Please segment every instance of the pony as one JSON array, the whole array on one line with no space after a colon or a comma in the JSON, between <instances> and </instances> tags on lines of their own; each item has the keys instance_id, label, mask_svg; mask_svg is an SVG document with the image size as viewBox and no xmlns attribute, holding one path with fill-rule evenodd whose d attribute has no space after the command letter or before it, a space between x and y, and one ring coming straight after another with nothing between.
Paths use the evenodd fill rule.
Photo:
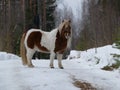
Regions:
<instances>
[{"instance_id":1,"label":"pony","mask_svg":"<svg viewBox=\"0 0 120 90\"><path fill-rule=\"evenodd\" d=\"M32 58L34 54L36 51L44 53L50 53L50 68L54 68L54 64L53 64L55 56L56 55L57 55L58 63L59 68L62 69L63 69L62 60L63 53L64 53L66 49L70 47L72 34L71 25L71 21L69 20L63 20L59 26L58 27L58 28L51 30L53 31L47 32L43 31L40 29L31 29L24 33L23 33L20 44L20 52L22 59L22 61L23 65L27 65L29 67L34 67L32 63Z\"/></svg>"}]
</instances>

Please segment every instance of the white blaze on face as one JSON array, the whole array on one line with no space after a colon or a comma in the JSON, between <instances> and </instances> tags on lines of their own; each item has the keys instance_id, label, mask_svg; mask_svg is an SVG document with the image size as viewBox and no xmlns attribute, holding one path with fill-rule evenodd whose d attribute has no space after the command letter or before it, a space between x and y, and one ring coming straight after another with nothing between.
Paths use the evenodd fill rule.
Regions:
<instances>
[{"instance_id":1,"label":"white blaze on face","mask_svg":"<svg viewBox=\"0 0 120 90\"><path fill-rule=\"evenodd\" d=\"M65 38L68 39L70 38L70 34L69 25L67 23L65 26L66 31L65 34Z\"/></svg>"},{"instance_id":2,"label":"white blaze on face","mask_svg":"<svg viewBox=\"0 0 120 90\"><path fill-rule=\"evenodd\" d=\"M70 35L67 33L66 32L65 38L68 39L69 39Z\"/></svg>"}]
</instances>

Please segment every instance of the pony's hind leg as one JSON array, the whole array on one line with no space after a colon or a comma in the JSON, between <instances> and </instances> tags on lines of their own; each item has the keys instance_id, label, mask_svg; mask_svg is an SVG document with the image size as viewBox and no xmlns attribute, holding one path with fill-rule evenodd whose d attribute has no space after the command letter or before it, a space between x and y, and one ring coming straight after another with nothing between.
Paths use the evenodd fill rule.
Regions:
<instances>
[{"instance_id":1,"label":"pony's hind leg","mask_svg":"<svg viewBox=\"0 0 120 90\"><path fill-rule=\"evenodd\" d=\"M53 51L50 55L50 68L54 68L54 66L53 62L55 57L55 53Z\"/></svg>"},{"instance_id":2,"label":"pony's hind leg","mask_svg":"<svg viewBox=\"0 0 120 90\"><path fill-rule=\"evenodd\" d=\"M34 67L34 65L32 63L32 59L33 55L35 52L35 50L31 49L27 49L27 56L26 54L27 58L27 63L28 67Z\"/></svg>"},{"instance_id":3,"label":"pony's hind leg","mask_svg":"<svg viewBox=\"0 0 120 90\"><path fill-rule=\"evenodd\" d=\"M61 54L57 53L58 65L60 69L64 69L62 65L62 60L63 54Z\"/></svg>"}]
</instances>

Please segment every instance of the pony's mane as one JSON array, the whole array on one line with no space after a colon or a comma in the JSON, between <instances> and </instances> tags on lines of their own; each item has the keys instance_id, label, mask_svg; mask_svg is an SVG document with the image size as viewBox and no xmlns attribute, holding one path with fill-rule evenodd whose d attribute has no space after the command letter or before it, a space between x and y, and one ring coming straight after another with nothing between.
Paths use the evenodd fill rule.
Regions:
<instances>
[{"instance_id":1,"label":"pony's mane","mask_svg":"<svg viewBox=\"0 0 120 90\"><path fill-rule=\"evenodd\" d=\"M61 32L64 26L67 27L69 24L70 26L71 21L70 23L70 20L63 20L61 24L59 25L58 29L61 34ZM67 41L67 48L70 48L71 47L71 43L72 37L71 38L72 34L72 29L71 31L71 35L69 39Z\"/></svg>"}]
</instances>

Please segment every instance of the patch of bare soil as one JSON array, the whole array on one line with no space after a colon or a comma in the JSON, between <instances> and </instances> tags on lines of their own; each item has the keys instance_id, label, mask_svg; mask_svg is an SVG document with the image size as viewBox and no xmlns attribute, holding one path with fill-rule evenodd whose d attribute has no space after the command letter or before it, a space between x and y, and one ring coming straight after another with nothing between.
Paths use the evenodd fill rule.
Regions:
<instances>
[{"instance_id":1,"label":"patch of bare soil","mask_svg":"<svg viewBox=\"0 0 120 90\"><path fill-rule=\"evenodd\" d=\"M73 84L75 84L73 85L81 89L82 90L98 90L89 83L76 80L75 80Z\"/></svg>"}]
</instances>

